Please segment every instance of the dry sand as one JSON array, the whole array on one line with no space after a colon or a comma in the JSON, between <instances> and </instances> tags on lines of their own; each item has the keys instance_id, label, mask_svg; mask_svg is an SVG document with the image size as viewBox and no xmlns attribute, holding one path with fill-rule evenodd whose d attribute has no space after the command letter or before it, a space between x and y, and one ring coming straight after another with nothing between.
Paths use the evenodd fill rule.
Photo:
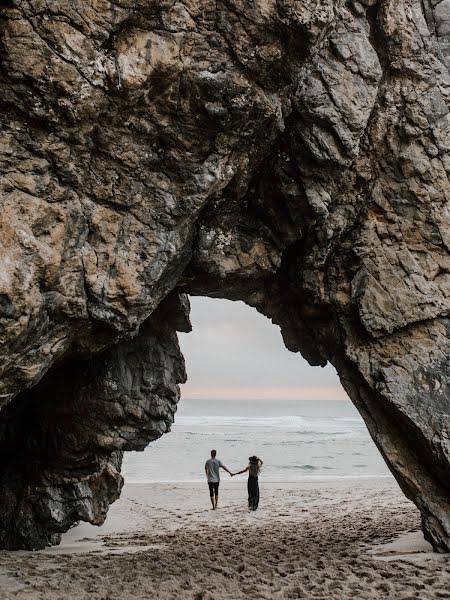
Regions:
<instances>
[{"instance_id":1,"label":"dry sand","mask_svg":"<svg viewBox=\"0 0 450 600\"><path fill-rule=\"evenodd\" d=\"M215 512L210 510L206 484L127 484L120 500L112 507L106 524L100 529L83 524L67 533L61 546L38 552L0 553L0 599L36 600L179 599L206 600L273 599L427 599L450 598L450 556L432 553L420 532L418 512L390 479L310 483L261 483L261 508L253 514L246 511L245 480L222 480L220 509Z\"/></svg>"}]
</instances>

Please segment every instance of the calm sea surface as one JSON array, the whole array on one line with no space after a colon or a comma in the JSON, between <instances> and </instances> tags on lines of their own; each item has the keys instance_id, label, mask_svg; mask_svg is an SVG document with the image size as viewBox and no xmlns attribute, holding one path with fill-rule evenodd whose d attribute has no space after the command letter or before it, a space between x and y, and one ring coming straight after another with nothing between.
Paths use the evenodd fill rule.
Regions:
<instances>
[{"instance_id":1,"label":"calm sea surface","mask_svg":"<svg viewBox=\"0 0 450 600\"><path fill-rule=\"evenodd\" d=\"M389 477L390 473L372 441L362 420L350 401L208 401L181 400L172 431L153 443L143 452L126 453L123 468L123 473L127 481L204 481L204 464L212 448L217 449L219 457L230 470L246 467L249 455L257 454L264 462L263 476L266 480L277 481L372 477Z\"/></svg>"}]
</instances>

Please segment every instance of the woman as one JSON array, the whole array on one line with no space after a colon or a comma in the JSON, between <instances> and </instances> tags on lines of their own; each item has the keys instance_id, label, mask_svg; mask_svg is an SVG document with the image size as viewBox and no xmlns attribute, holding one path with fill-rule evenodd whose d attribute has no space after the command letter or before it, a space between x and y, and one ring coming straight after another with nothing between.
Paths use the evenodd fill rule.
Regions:
<instances>
[{"instance_id":1,"label":"woman","mask_svg":"<svg viewBox=\"0 0 450 600\"><path fill-rule=\"evenodd\" d=\"M259 500L259 489L258 478L261 468L263 464L262 460L255 456L249 457L249 465L244 469L236 473L232 474L232 476L241 474L247 472L249 473L248 482L248 501L249 509L254 511L258 508Z\"/></svg>"}]
</instances>

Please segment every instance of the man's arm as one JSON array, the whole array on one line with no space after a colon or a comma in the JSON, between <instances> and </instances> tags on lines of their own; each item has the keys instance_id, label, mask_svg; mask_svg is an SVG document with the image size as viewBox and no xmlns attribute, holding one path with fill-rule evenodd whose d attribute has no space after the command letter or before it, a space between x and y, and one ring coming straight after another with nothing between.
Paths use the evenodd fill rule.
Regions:
<instances>
[{"instance_id":1,"label":"man's arm","mask_svg":"<svg viewBox=\"0 0 450 600\"><path fill-rule=\"evenodd\" d=\"M233 474L226 466L221 463L220 466L222 468L232 476Z\"/></svg>"}]
</instances>

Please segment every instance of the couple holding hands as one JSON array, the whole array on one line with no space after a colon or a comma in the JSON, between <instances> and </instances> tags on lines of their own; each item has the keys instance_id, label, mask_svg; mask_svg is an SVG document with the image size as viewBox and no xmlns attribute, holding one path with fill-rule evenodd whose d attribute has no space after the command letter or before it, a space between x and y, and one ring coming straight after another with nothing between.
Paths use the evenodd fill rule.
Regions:
<instances>
[{"instance_id":1,"label":"couple holding hands","mask_svg":"<svg viewBox=\"0 0 450 600\"><path fill-rule=\"evenodd\" d=\"M240 471L233 473L216 457L217 453L216 450L211 450L211 458L206 461L205 466L205 472L209 488L212 507L213 510L217 509L218 501L218 494L220 479L220 467L229 473L232 477L243 473L248 472L248 503L249 509L254 511L258 508L259 500L259 490L258 477L263 464L262 460L255 456L249 457L249 465Z\"/></svg>"}]
</instances>

